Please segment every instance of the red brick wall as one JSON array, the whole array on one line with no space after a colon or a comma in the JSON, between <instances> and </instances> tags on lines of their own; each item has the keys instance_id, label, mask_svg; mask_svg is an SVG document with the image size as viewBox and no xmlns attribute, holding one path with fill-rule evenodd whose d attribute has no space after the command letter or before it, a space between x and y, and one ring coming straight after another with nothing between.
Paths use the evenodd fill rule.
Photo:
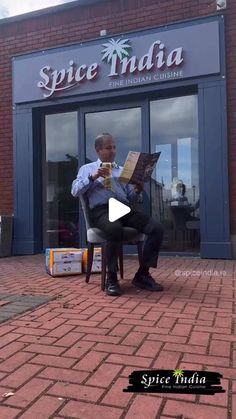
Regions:
<instances>
[{"instance_id":1,"label":"red brick wall","mask_svg":"<svg viewBox=\"0 0 236 419\"><path fill-rule=\"evenodd\" d=\"M13 22L4 23L0 25L0 93L1 97L0 104L0 213L11 213L13 209L13 179L12 144L12 119L11 56L44 48L79 42L98 37L101 29L107 29L109 35L117 33L164 25L173 22L212 15L216 13L216 0L107 0L89 7L77 7L76 2L68 9L55 11L39 16L33 16ZM226 17L226 42L228 78L228 96L229 148L231 224L231 232L236 234L236 103L236 0L227 0L227 9L224 13Z\"/></svg>"}]
</instances>

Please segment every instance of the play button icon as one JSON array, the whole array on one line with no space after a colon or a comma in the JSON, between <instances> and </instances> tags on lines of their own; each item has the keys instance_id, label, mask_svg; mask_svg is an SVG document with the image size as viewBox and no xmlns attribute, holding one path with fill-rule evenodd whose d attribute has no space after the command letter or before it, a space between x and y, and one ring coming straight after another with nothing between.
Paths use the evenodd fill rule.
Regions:
<instances>
[{"instance_id":1,"label":"play button icon","mask_svg":"<svg viewBox=\"0 0 236 419\"><path fill-rule=\"evenodd\" d=\"M110 222L113 222L119 219L130 212L132 210L128 206L122 203L114 198L110 198L109 200L108 213L108 217Z\"/></svg>"}]
</instances>

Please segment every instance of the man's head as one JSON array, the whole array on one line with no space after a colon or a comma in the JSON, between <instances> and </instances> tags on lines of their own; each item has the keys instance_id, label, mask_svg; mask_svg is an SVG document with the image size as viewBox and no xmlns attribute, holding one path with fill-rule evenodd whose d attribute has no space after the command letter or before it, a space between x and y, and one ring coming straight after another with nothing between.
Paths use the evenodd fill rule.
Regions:
<instances>
[{"instance_id":1,"label":"man's head","mask_svg":"<svg viewBox=\"0 0 236 419\"><path fill-rule=\"evenodd\" d=\"M116 146L113 139L112 135L108 133L104 133L99 135L98 135L95 140L95 148L98 155L98 156L102 162L114 162L116 154Z\"/></svg>"}]
</instances>

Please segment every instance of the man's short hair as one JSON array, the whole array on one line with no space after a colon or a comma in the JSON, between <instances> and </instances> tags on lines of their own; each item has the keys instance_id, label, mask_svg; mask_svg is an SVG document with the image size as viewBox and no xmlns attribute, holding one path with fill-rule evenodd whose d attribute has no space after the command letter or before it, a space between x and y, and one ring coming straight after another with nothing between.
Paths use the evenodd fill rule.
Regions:
<instances>
[{"instance_id":1,"label":"man's short hair","mask_svg":"<svg viewBox=\"0 0 236 419\"><path fill-rule=\"evenodd\" d=\"M113 136L109 133L104 133L100 134L96 137L94 147L95 145L95 149L102 149L103 147L104 137L111 137Z\"/></svg>"}]
</instances>

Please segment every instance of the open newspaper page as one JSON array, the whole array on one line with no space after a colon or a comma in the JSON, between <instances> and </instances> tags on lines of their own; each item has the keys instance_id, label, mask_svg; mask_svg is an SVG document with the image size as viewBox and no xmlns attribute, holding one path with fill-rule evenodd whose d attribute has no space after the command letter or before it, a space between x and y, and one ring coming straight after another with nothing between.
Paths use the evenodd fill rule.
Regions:
<instances>
[{"instance_id":1,"label":"open newspaper page","mask_svg":"<svg viewBox=\"0 0 236 419\"><path fill-rule=\"evenodd\" d=\"M159 158L161 153L159 152L151 154L147 153L138 152L130 151L127 157L121 174L119 180L122 183L130 183L145 182L150 181L152 173Z\"/></svg>"}]
</instances>

